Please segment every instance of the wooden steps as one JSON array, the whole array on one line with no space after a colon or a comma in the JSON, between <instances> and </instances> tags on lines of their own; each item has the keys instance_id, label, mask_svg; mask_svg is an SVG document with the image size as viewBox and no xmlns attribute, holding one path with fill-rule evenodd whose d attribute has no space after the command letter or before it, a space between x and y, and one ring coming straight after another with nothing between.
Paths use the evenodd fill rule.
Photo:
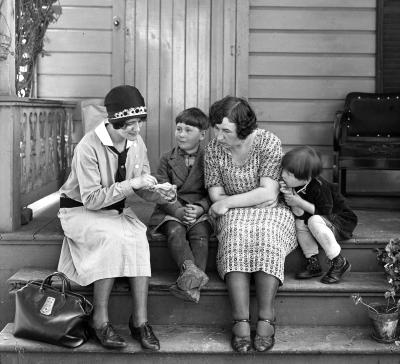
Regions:
<instances>
[{"instance_id":1,"label":"wooden steps","mask_svg":"<svg viewBox=\"0 0 400 364\"><path fill-rule=\"evenodd\" d=\"M294 279L294 274L287 274L284 285L280 287L277 296L277 321L283 325L364 325L368 324L365 310L361 307L355 306L350 297L354 293L360 293L369 301L381 301L386 287L386 282L382 272L350 272L340 284L334 285L321 284L318 279L301 281ZM229 325L231 321L229 300L225 284L215 273L210 273L210 281L203 290L199 304L183 301L174 297L169 293L168 288L176 279L176 273L165 271L156 271L150 280L149 295L149 322L165 325L177 324L182 325L192 324L201 325ZM112 322L121 324L127 322L131 308L131 300L128 283L123 279L118 279L114 287L110 302L110 313ZM42 279L53 271L48 269L25 268L20 270L8 280L10 293L26 284L29 280ZM83 287L73 284L74 290L83 294L90 299L92 298L92 286ZM256 304L252 287L251 297L251 316L256 317Z\"/></svg>"},{"instance_id":2,"label":"wooden steps","mask_svg":"<svg viewBox=\"0 0 400 364\"><path fill-rule=\"evenodd\" d=\"M269 352L265 353L250 352L246 354L236 354L232 352L230 345L230 329L226 327L184 325L153 325L154 330L161 342L161 351L154 353L144 351L137 342L131 338L126 325L117 328L128 342L128 347L120 351L105 350L92 340L77 349L67 349L52 345L33 341L15 338L12 333L14 325L8 324L0 334L0 363L38 364L103 363L134 363L138 364L147 363L178 364L189 363L193 364L218 363L270 363L277 364L286 363L307 364L311 363L342 364L398 363L400 347L394 344L386 345L379 344L371 340L369 329L364 327L318 326L280 326L276 333L276 344Z\"/></svg>"},{"instance_id":3,"label":"wooden steps","mask_svg":"<svg viewBox=\"0 0 400 364\"><path fill-rule=\"evenodd\" d=\"M272 351L264 354L252 352L244 357L232 352L229 342L231 321L230 306L225 284L216 274L215 259L218 242L214 239L210 243L210 253L207 273L212 279L202 292L199 305L174 298L167 289L176 279L178 271L168 252L163 235L149 236L152 267L152 276L149 289L149 319L161 341L162 350L158 353L143 352L137 343L130 339L127 330L127 321L130 314L131 301L128 284L124 279L117 279L110 300L110 317L129 341L128 348L120 352L108 351L92 341L74 351L31 341L17 339L12 336L12 324L6 324L13 321L13 295L7 296L31 279L41 279L56 269L63 236L62 230L55 213L46 213L36 217L32 223L13 233L0 233L0 254L4 263L0 270L0 305L5 328L0 335L0 363L97 363L150 363L242 363L248 360L255 363L361 363L395 363L400 351L398 346L379 344L370 339L369 321L365 309L354 305L350 297L352 293L360 293L369 302L382 300L386 285L382 269L377 263L374 248L383 247L391 238L400 237L400 210L358 210L359 224L352 239L342 242L343 253L352 262L352 270L338 285L324 285L317 279L303 281L295 280L293 275L305 264L301 252L297 250L288 256L285 266L285 282L278 292L276 301L277 315L277 342ZM138 215L145 223L150 215L151 206L138 207ZM73 288L91 298L93 288L76 286ZM257 317L253 287L251 297L251 314L253 318ZM326 270L325 258L321 253L321 262Z\"/></svg>"}]
</instances>

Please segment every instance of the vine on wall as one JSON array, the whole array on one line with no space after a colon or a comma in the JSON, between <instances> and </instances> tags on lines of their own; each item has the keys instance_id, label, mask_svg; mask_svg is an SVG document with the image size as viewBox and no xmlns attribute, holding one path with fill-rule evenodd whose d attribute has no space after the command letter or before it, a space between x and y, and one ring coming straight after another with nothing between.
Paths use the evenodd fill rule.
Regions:
<instances>
[{"instance_id":1,"label":"vine on wall","mask_svg":"<svg viewBox=\"0 0 400 364\"><path fill-rule=\"evenodd\" d=\"M50 23L56 22L61 14L61 7L58 0L16 0L15 6L16 16L16 28L15 55L16 77L16 89L18 97L28 97L32 96L33 77L35 72L35 67L38 55L46 55L43 47L44 35Z\"/></svg>"}]
</instances>

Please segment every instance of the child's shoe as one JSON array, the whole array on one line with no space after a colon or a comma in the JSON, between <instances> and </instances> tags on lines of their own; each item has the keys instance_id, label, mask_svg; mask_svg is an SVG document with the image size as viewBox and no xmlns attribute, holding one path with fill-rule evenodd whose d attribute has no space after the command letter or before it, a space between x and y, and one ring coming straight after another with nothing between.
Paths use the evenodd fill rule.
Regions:
<instances>
[{"instance_id":1,"label":"child's shoe","mask_svg":"<svg viewBox=\"0 0 400 364\"><path fill-rule=\"evenodd\" d=\"M331 266L329 270L326 274L321 280L321 282L327 284L338 283L340 280L343 274L351 270L351 265L346 258L342 256L339 254L337 257L333 258L330 262Z\"/></svg>"},{"instance_id":2,"label":"child's shoe","mask_svg":"<svg viewBox=\"0 0 400 364\"><path fill-rule=\"evenodd\" d=\"M321 276L323 273L319 262L318 255L314 255L309 258L307 258L307 262L306 269L303 271L296 274L296 279L307 279Z\"/></svg>"},{"instance_id":3,"label":"child's shoe","mask_svg":"<svg viewBox=\"0 0 400 364\"><path fill-rule=\"evenodd\" d=\"M181 273L176 282L177 286L182 290L186 291L191 290L197 288L201 288L207 284L209 280L208 276L200 269L190 260L185 260L181 268Z\"/></svg>"},{"instance_id":4,"label":"child's shoe","mask_svg":"<svg viewBox=\"0 0 400 364\"><path fill-rule=\"evenodd\" d=\"M190 302L198 303L200 298L200 289L198 288L193 289L189 290L182 290L176 285L178 284L174 284L169 287L169 291L176 297Z\"/></svg>"}]
</instances>

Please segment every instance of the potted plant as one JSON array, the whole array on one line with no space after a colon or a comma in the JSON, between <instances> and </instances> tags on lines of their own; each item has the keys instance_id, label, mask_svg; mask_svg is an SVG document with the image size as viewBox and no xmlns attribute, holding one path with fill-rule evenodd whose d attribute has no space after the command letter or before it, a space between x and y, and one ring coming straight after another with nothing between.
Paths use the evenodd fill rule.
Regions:
<instances>
[{"instance_id":1,"label":"potted plant","mask_svg":"<svg viewBox=\"0 0 400 364\"><path fill-rule=\"evenodd\" d=\"M388 290L383 294L387 303L366 303L359 294L353 294L352 298L355 304L362 304L368 308L368 315L372 321L373 325L373 331L372 336L376 341L386 343L393 343L396 339L396 334L399 317L400 299L396 299L396 293L400 293L400 238L391 239L384 249L376 249L378 262L384 267L385 273L389 286Z\"/></svg>"}]
</instances>

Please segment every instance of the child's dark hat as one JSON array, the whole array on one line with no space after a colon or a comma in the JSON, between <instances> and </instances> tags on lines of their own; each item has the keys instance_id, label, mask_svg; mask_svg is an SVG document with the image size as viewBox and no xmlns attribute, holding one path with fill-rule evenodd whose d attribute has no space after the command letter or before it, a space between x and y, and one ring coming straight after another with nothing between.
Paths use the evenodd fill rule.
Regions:
<instances>
[{"instance_id":1,"label":"child's dark hat","mask_svg":"<svg viewBox=\"0 0 400 364\"><path fill-rule=\"evenodd\" d=\"M105 97L104 104L105 105L110 123L123 123L128 120L134 118L147 118L147 111L143 97L140 92L136 87L128 85L122 85L112 88Z\"/></svg>"}]
</instances>

